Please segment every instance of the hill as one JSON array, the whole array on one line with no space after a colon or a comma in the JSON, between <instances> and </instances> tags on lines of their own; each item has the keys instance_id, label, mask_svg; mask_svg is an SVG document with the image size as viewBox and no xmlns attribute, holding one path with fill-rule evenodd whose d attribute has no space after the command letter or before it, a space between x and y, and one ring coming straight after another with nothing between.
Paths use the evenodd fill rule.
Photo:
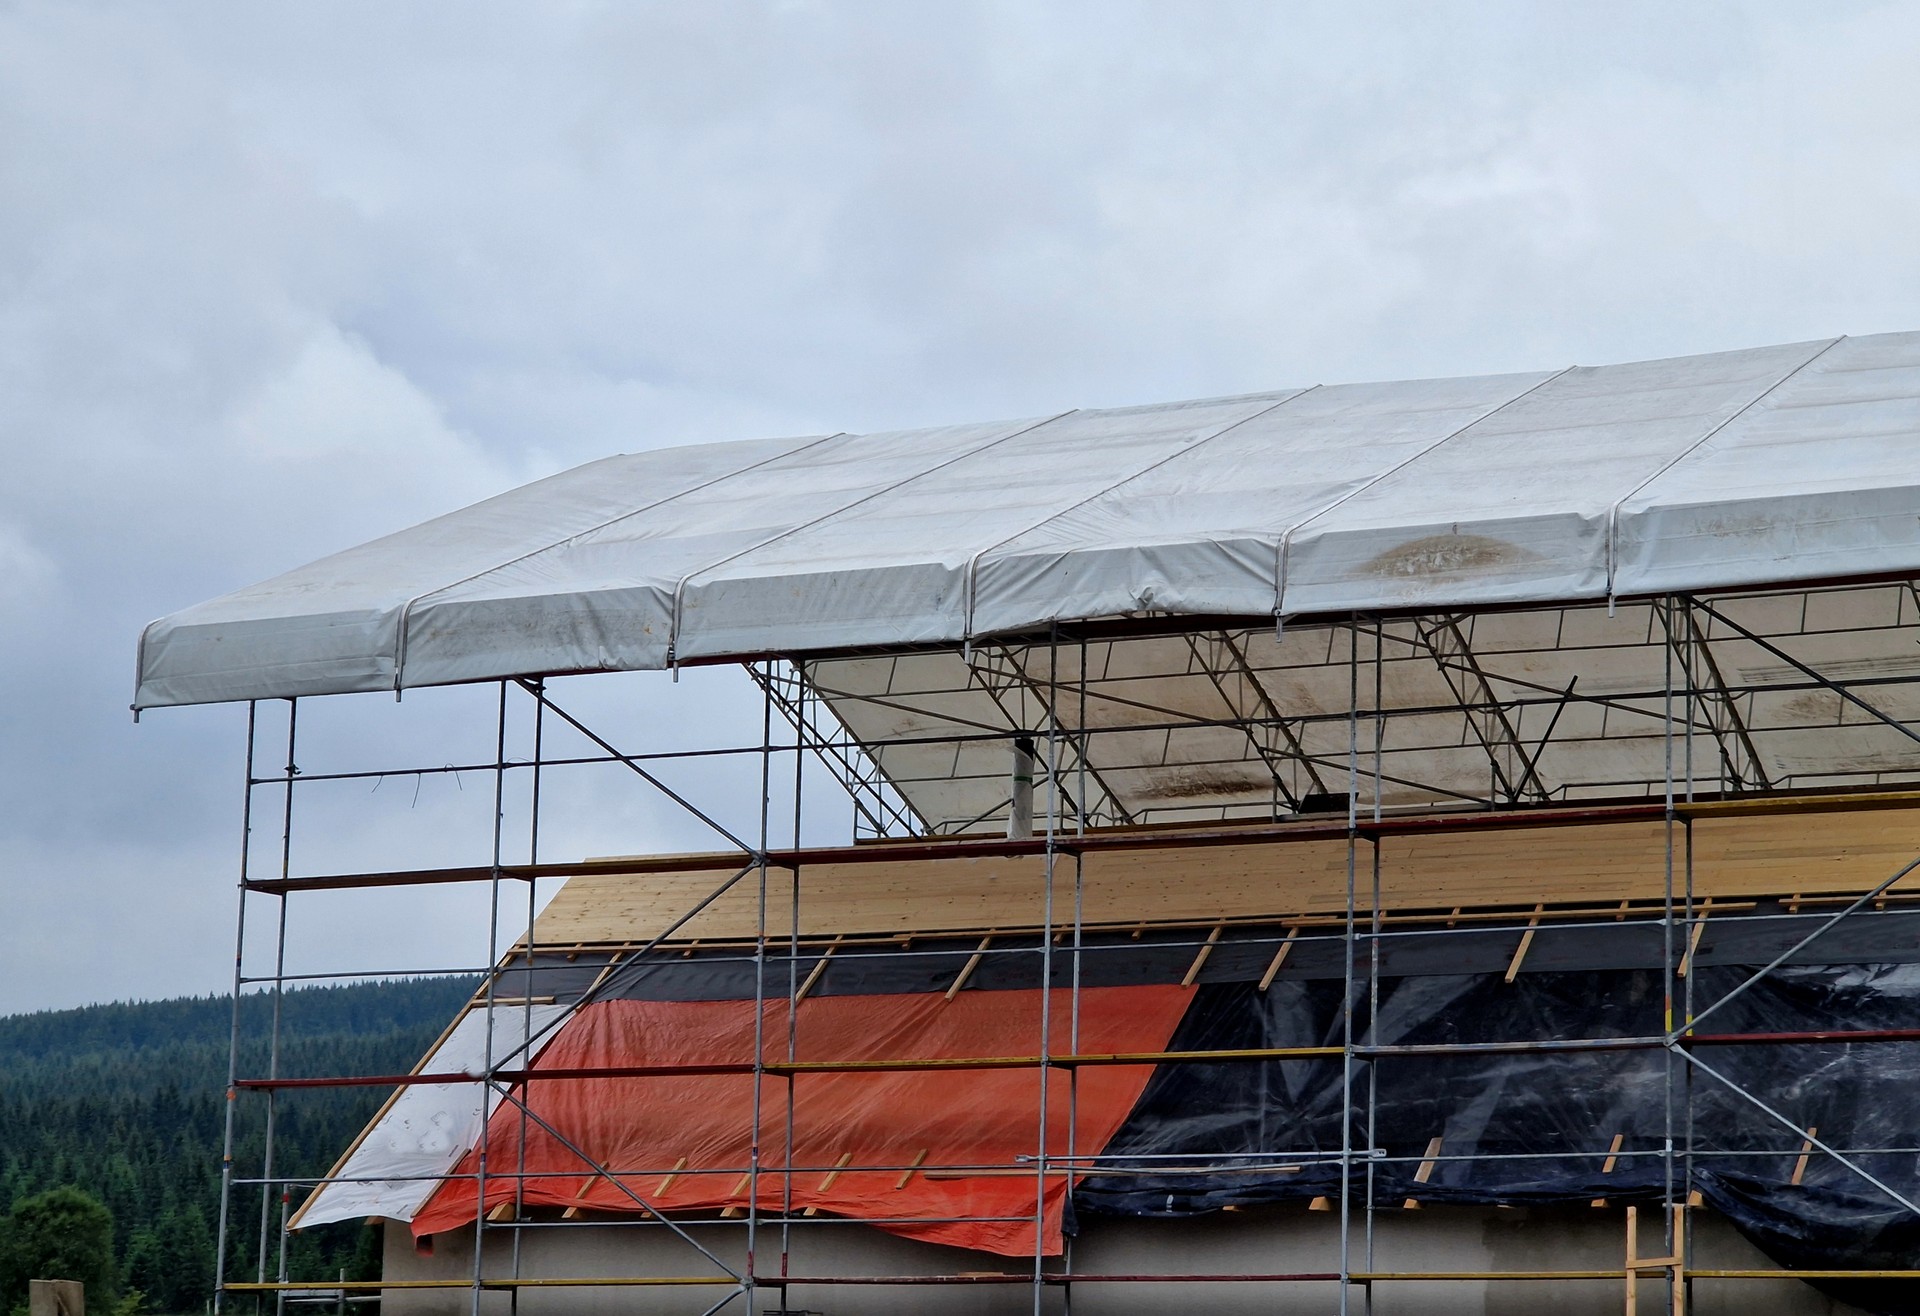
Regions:
<instances>
[{"instance_id":1,"label":"hill","mask_svg":"<svg viewBox=\"0 0 1920 1316\"><path fill-rule=\"evenodd\" d=\"M232 998L203 996L0 1017L0 1208L53 1187L73 1184L105 1203L114 1216L116 1260L124 1287L143 1291L155 1312L198 1312L211 1293ZM470 979L440 977L292 990L282 1000L281 1072L287 1076L399 1072L410 1068L474 989ZM384 1099L384 1088L288 1091L277 1098L276 1166L293 1177L322 1175ZM303 1232L292 1243L292 1273L305 1278L371 1265L365 1229L346 1224ZM262 1195L256 1187L235 1189L229 1271L251 1279L256 1263ZM242 1074L265 1074L271 1002L264 994L242 998L242 1037ZM243 1100L236 1127L236 1174L257 1173L264 1137L264 1099Z\"/></svg>"}]
</instances>

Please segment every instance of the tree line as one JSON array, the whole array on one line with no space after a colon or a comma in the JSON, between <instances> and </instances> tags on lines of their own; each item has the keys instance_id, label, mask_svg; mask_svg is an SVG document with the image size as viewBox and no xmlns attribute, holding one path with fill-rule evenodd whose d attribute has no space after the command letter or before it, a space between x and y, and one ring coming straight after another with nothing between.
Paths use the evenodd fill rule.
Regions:
<instances>
[{"instance_id":1,"label":"tree line","mask_svg":"<svg viewBox=\"0 0 1920 1316\"><path fill-rule=\"evenodd\" d=\"M0 1017L0 1207L0 1312L23 1303L36 1238L89 1232L91 1215L67 1191L98 1204L105 1223L100 1274L89 1287L89 1310L199 1313L213 1293L232 998L200 997ZM281 1002L279 1072L288 1077L403 1072L412 1066L474 990L467 978L424 978L287 991ZM275 1173L311 1178L324 1174L386 1098L381 1088L288 1090L275 1097ZM376 1232L348 1221L300 1232L289 1241L289 1274L296 1278L379 1278ZM228 1241L228 1274L248 1280L257 1274L263 1192L253 1185L234 1190ZM265 993L242 997L240 1074L255 1077L267 1073L272 1002ZM235 1174L257 1176L264 1148L266 1100L247 1094L235 1106ZM265 1202L269 1235L274 1234L282 1204L273 1196ZM277 1237L267 1257L267 1279L278 1271ZM50 1230L48 1218L70 1223Z\"/></svg>"}]
</instances>

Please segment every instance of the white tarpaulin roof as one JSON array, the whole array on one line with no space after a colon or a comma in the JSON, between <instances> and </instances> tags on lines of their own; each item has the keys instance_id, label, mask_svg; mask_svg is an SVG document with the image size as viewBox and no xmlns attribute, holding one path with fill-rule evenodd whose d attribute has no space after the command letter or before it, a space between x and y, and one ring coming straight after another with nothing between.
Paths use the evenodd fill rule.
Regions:
<instances>
[{"instance_id":1,"label":"white tarpaulin roof","mask_svg":"<svg viewBox=\"0 0 1920 1316\"><path fill-rule=\"evenodd\" d=\"M950 642L1066 620L1145 612L1259 616L1563 601L1920 570L1920 332L1812 342L1643 363L1461 379L1324 386L1254 396L1062 414L1004 423L664 449L591 463L157 621L141 637L137 707L400 688L548 672L660 668L680 659Z\"/></svg>"}]
</instances>

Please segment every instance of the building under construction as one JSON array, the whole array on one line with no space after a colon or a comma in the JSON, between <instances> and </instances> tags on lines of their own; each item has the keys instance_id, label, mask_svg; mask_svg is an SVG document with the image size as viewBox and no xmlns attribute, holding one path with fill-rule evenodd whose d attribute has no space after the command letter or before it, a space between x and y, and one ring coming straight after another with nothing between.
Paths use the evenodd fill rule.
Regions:
<instances>
[{"instance_id":1,"label":"building under construction","mask_svg":"<svg viewBox=\"0 0 1920 1316\"><path fill-rule=\"evenodd\" d=\"M235 1071L230 1101L284 1118L313 1086L380 1085L393 1095L330 1172L229 1159L221 1236L258 1238L255 1264L220 1277L221 1305L279 1303L337 1281L287 1271L288 1232L350 1218L384 1221L389 1313L786 1312L1920 1312L1920 744L1920 332L1531 374L1328 387L925 430L664 449L592 463L154 623L141 638L138 708L241 700L249 705L237 990L285 991L293 923L331 898L409 886L485 893L484 985L411 1075L283 1075ZM460 771L489 783L482 863L305 872L294 862L298 796L326 785ZM313 696L485 684L488 759L298 767ZM690 749L631 742L580 710L590 682L723 664L745 671L758 738ZM610 857L559 853L543 823L581 768L617 773L712 834L707 853ZM687 783L721 762L734 776L719 804Z\"/></svg>"}]
</instances>

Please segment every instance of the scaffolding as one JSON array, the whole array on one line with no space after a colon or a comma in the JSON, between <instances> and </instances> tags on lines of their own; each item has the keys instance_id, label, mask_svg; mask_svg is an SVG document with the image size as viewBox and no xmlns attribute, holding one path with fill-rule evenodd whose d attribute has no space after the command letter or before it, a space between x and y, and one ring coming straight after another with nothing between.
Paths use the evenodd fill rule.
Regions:
<instances>
[{"instance_id":1,"label":"scaffolding","mask_svg":"<svg viewBox=\"0 0 1920 1316\"><path fill-rule=\"evenodd\" d=\"M1875 1165L1912 1147L1835 1145L1715 1064L1717 1047L1852 1048L1920 1042L1915 1026L1724 1032L1732 1002L1844 926L1902 915L1919 858L1866 857L1875 874L1733 897L1705 888L1697 830L1718 820L1891 817L1920 804L1920 662L1907 654L1920 623L1920 587L1898 580L1530 608L1289 618L1147 618L1066 625L988 643L762 657L742 664L761 698L759 743L677 750L619 745L564 697L586 674L496 681L489 760L301 770L301 699L248 704L226 1160L223 1167L216 1311L314 1290L465 1293L476 1316L485 1297L561 1289L699 1291L711 1311L787 1311L806 1290L975 1285L1029 1290L1036 1315L1106 1286L1247 1284L1319 1295L1327 1312L1371 1312L1375 1294L1407 1285L1617 1283L1626 1310L1684 1312L1697 1288L1766 1281L1920 1279L1920 1270L1732 1268L1698 1264L1691 1228L1701 1167L1737 1156L1831 1164L1904 1214L1920 1208ZM1284 1272L1089 1272L1041 1245L1051 1200L1103 1175L1297 1171L1312 1158L1290 1149L1145 1162L1082 1147L1073 1124L1080 1084L1102 1066L1337 1065L1340 1144L1316 1155L1338 1189L1311 1203L1334 1222L1324 1266ZM585 1072L537 1065L535 1044L562 1024L538 974L565 957L590 979L571 1006L605 998L637 974L693 965L749 975L755 1024L750 1057L727 1071L753 1085L744 1162L697 1171L732 1183L741 1205L693 1214L662 1203L682 1164L603 1165L541 1111L538 1084L723 1071L672 1063ZM288 1239L301 1195L346 1177L291 1174L274 1153L275 1120L303 1088L421 1086L477 1082L489 1109L519 1122L519 1158L496 1162L483 1135L463 1176L472 1186L470 1274L347 1284L288 1273ZM478 1072L292 1076L280 1072L281 999L296 983L368 974L288 972L291 897L459 884L486 890L489 922L474 1013L484 1040ZM1394 953L1497 939L1511 984L1543 933L1622 928L1658 941L1659 1015L1617 1035L1394 1045L1370 1035ZM1451 1164L1525 1156L1658 1164L1658 1195L1625 1205L1618 1264L1584 1269L1421 1270L1380 1264L1379 1219L1418 1203L1382 1187L1396 1169L1424 1186ZM1406 1061L1628 1053L1657 1056L1667 1096L1656 1144L1529 1152L1387 1147L1377 1126L1379 1075ZM1118 936L1191 961L1183 987L1230 954L1261 963L1260 991L1308 952L1338 959L1339 1033L1323 1045L1099 1052L1081 1046L1083 979ZM799 1008L836 960L864 953L956 964L947 1000L986 965L1016 963L1039 981L1038 1049L1014 1055L806 1060L794 1040ZM558 767L614 769L712 832L731 860L637 938L540 943L542 882L687 870L687 860L548 859L541 827ZM793 1268L797 1236L864 1223L797 1204L795 1186L853 1172L1030 1179L1031 1257L993 1271L807 1274ZM954 1082L1009 1069L1034 1075L1031 1145L994 1164L795 1162L795 1084L823 1073L940 1072ZM321 783L483 776L491 794L485 863L346 873L298 870L295 797ZM1089 896L1092 866L1116 856L1175 850L1197 866L1235 846L1278 855L1292 845L1335 855L1333 896L1311 909L1269 890L1243 910L1120 919ZM964 859L1021 861L1032 915L907 928L915 939L809 922L807 875ZM1422 887L1408 838L1634 828L1632 896L1603 899L1549 881L1492 901ZM687 1263L674 1274L540 1274L537 1236L586 1225L672 1237ZM528 1133L563 1145L625 1200L619 1211L556 1213L529 1205ZM1777 1145L1728 1151L1705 1145L1695 1117L1705 1088L1729 1094L1778 1130ZM1724 931L1771 936L1768 961L1710 1000L1699 989L1703 937ZM242 1073L241 995L272 994L266 1073ZM678 775L723 760L758 780L716 808ZM234 1128L242 1103L258 1103L267 1132L260 1164L236 1164ZM254 1238L252 1273L228 1272L229 1238ZM1034 782L1029 835L1015 779L1024 753ZM1068 1113L1063 1147L1048 1116L1063 1089ZM765 1110L785 1111L785 1135L768 1138ZM723 936L694 931L731 909Z\"/></svg>"}]
</instances>

